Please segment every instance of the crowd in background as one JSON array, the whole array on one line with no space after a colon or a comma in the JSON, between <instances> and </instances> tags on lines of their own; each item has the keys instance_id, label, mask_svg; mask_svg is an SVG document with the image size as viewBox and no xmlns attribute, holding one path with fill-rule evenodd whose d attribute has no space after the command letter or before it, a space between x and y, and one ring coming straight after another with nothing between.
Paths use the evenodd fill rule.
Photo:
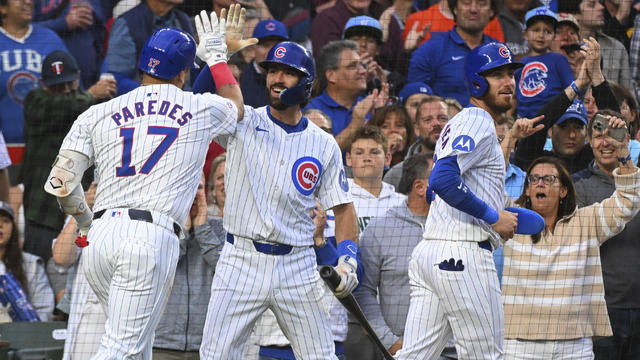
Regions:
<instances>
[{"instance_id":1,"label":"crowd in background","mask_svg":"<svg viewBox=\"0 0 640 360\"><path fill-rule=\"evenodd\" d=\"M78 269L82 254L75 244L75 222L60 211L55 198L42 190L56 153L76 117L95 103L106 101L141 85L137 59L147 38L160 27L175 27L195 35L193 15L204 9L218 12L235 2L247 7L245 37L256 37L260 42L231 56L228 64L241 87L246 106L267 106L265 70L258 65L277 42L288 40L298 42L312 51L316 65L312 97L304 108L304 116L334 137L341 148L358 217L365 277L355 294L381 340L394 354L401 346L409 299L408 258L422 236L432 194L427 186L434 150L447 121L469 104L470 93L464 82L464 58L476 46L496 41L504 43L524 66L515 75L513 108L496 122L497 139L506 153L506 192L515 202L545 215L544 201L558 196L551 223L539 238L519 237L494 252L496 271L503 285L505 310L505 338L514 340L559 341L598 337L592 344L596 359L640 359L640 329L631 325L640 322L640 248L637 237L640 218L624 209L634 208L630 185L615 177L615 147L594 120L598 114L622 118L626 123L630 161L637 165L640 154L638 107L640 83L640 2L636 0L563 0L541 3L536 0L293 0L0 0L0 169L0 273L24 292L36 315L20 315L6 302L0 302L0 321L69 320L65 357L76 359L89 358L103 331L104 315ZM185 227L175 284L165 315L156 332L156 357L186 352L197 358L212 278L219 253L226 236L222 224L225 193L224 179L225 149L212 142L199 189ZM347 359L380 359L370 339L353 319L343 319L349 323L347 334L334 334ZM268 323L252 339L247 358L283 358L264 349L288 346L270 330L278 325ZM544 130L518 141L510 135L515 119L543 115ZM89 205L100 181L88 170L83 179ZM542 306L559 306L560 318L536 317ZM323 213L317 232L327 235L333 216ZM555 168L553 177L538 177L535 171L550 164ZM442 354L442 358L456 358L452 341ZM201 80L193 70L184 89ZM561 232L567 242L553 243L554 231ZM544 346L517 350L548 353ZM597 51L598 59L588 59L587 48ZM579 281L568 285L569 272ZM562 256L579 259L572 263Z\"/></svg>"}]
</instances>

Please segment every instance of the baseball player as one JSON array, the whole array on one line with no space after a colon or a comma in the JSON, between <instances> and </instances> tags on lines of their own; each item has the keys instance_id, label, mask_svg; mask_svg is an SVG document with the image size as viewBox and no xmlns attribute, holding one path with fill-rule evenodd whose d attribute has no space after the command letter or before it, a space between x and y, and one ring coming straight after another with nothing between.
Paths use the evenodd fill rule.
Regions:
<instances>
[{"instance_id":1,"label":"baseball player","mask_svg":"<svg viewBox=\"0 0 640 360\"><path fill-rule=\"evenodd\" d=\"M141 53L138 67L143 73L142 86L110 101L91 107L76 120L64 141L45 187L46 191L56 196L64 210L75 217L81 235L86 235L89 245L83 251L82 271L105 311L107 320L99 351L92 359L150 359L154 333L171 289L179 253L179 238L198 185L208 146L213 137L232 134L244 112L240 90L226 64L225 22L212 15L213 24L206 23L216 42L201 38L198 47L190 35L178 29L166 28L156 31L146 43ZM189 70L194 67L196 53L207 58L220 95L190 93L181 90ZM99 181L93 214L86 205L80 181L84 170L92 164L96 165ZM230 10L230 21L241 21L239 16L233 17Z\"/></svg>"},{"instance_id":2,"label":"baseball player","mask_svg":"<svg viewBox=\"0 0 640 360\"><path fill-rule=\"evenodd\" d=\"M432 202L425 226L424 239L413 251L409 267L411 296L402 349L397 354L398 359L437 359L453 333L458 359L502 359L502 347L504 331L504 320L499 283L491 252L497 247L500 240L512 237L518 224L516 214L504 210L506 195L504 188L505 164L493 121L510 108L515 89L514 71L523 65L513 61L508 48L501 43L490 43L475 48L465 59L465 76L471 97L470 105L450 120L442 131L435 148L435 164L428 183L438 197Z\"/></svg>"},{"instance_id":3,"label":"baseball player","mask_svg":"<svg viewBox=\"0 0 640 360\"><path fill-rule=\"evenodd\" d=\"M312 56L306 49L292 42L281 42L274 46L260 65L267 70L266 83L270 105L256 109L245 106L245 116L232 135L220 139L228 151L225 179L235 179L227 184L224 212L224 228L229 233L215 272L200 353L202 359L240 359L256 320L268 309L272 310L286 337L290 340L296 359L336 359L327 309L322 300L323 290L316 266L313 244L314 223L309 215L316 206L315 196L323 209L333 209L335 215L338 262L336 269L341 276L341 282L336 291L337 296L347 296L357 285L356 271L357 235L356 217L342 163L340 150L334 138L302 116L300 108L309 98L315 71ZM209 37L199 31L200 39Z\"/></svg>"}]
</instances>

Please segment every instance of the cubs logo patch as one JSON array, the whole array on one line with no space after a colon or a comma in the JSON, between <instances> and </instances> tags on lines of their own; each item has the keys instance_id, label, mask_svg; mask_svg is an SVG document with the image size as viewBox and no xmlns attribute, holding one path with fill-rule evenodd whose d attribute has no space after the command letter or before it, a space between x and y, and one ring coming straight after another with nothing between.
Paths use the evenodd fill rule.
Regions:
<instances>
[{"instance_id":1,"label":"cubs logo patch","mask_svg":"<svg viewBox=\"0 0 640 360\"><path fill-rule=\"evenodd\" d=\"M348 192L349 191L349 187L346 175L344 169L341 169L339 176L339 183L341 188L344 192Z\"/></svg>"},{"instance_id":2,"label":"cubs logo patch","mask_svg":"<svg viewBox=\"0 0 640 360\"><path fill-rule=\"evenodd\" d=\"M548 68L543 62L533 62L528 64L523 68L518 86L523 96L528 97L536 96L546 89L547 85L545 80L548 76Z\"/></svg>"},{"instance_id":3,"label":"cubs logo patch","mask_svg":"<svg viewBox=\"0 0 640 360\"><path fill-rule=\"evenodd\" d=\"M504 58L508 58L510 57L510 53L507 47L503 46L504 47L500 47L498 51L500 55Z\"/></svg>"},{"instance_id":4,"label":"cubs logo patch","mask_svg":"<svg viewBox=\"0 0 640 360\"><path fill-rule=\"evenodd\" d=\"M294 185L300 193L306 196L311 195L314 191L317 184L322 173L322 166L319 160L313 157L308 156L298 159L293 165L291 174Z\"/></svg>"},{"instance_id":5,"label":"cubs logo patch","mask_svg":"<svg viewBox=\"0 0 640 360\"><path fill-rule=\"evenodd\" d=\"M268 22L265 26L266 29L270 31L274 31L276 28L276 26L274 22Z\"/></svg>"},{"instance_id":6,"label":"cubs logo patch","mask_svg":"<svg viewBox=\"0 0 640 360\"><path fill-rule=\"evenodd\" d=\"M277 58L281 58L285 56L286 54L286 48L281 46L274 51L274 56Z\"/></svg>"},{"instance_id":7,"label":"cubs logo patch","mask_svg":"<svg viewBox=\"0 0 640 360\"><path fill-rule=\"evenodd\" d=\"M452 147L453 149L465 152L471 152L475 147L475 142L470 136L464 135L460 135L453 140Z\"/></svg>"}]
</instances>

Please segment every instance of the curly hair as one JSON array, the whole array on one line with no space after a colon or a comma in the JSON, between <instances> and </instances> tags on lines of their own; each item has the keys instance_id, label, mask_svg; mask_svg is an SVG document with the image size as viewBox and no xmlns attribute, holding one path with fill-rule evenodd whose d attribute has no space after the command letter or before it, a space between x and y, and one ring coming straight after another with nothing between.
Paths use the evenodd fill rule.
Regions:
<instances>
[{"instance_id":1,"label":"curly hair","mask_svg":"<svg viewBox=\"0 0 640 360\"><path fill-rule=\"evenodd\" d=\"M23 265L23 257L19 242L19 231L14 220L8 216L0 213L0 217L5 217L11 220L12 226L12 231L8 242L5 246L5 251L2 260L8 272L11 272L15 278L19 281L23 288L23 289L27 289L27 280Z\"/></svg>"}]
</instances>

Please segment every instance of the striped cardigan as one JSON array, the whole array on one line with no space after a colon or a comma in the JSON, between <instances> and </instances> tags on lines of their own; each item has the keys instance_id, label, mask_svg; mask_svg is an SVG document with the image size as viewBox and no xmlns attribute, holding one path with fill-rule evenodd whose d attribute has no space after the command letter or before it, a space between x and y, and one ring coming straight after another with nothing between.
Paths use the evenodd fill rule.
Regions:
<instances>
[{"instance_id":1,"label":"striped cardigan","mask_svg":"<svg viewBox=\"0 0 640 360\"><path fill-rule=\"evenodd\" d=\"M619 175L616 168L614 175L616 190L612 196L598 203L579 209L557 221L554 232L546 230L538 243L533 244L529 235L518 235L504 244L504 270L502 286L505 321L505 339L542 340L552 340L573 339L596 336L608 336L612 334L605 302L599 248L602 243L624 229L625 224L640 210L640 171L627 175Z\"/></svg>"}]
</instances>

